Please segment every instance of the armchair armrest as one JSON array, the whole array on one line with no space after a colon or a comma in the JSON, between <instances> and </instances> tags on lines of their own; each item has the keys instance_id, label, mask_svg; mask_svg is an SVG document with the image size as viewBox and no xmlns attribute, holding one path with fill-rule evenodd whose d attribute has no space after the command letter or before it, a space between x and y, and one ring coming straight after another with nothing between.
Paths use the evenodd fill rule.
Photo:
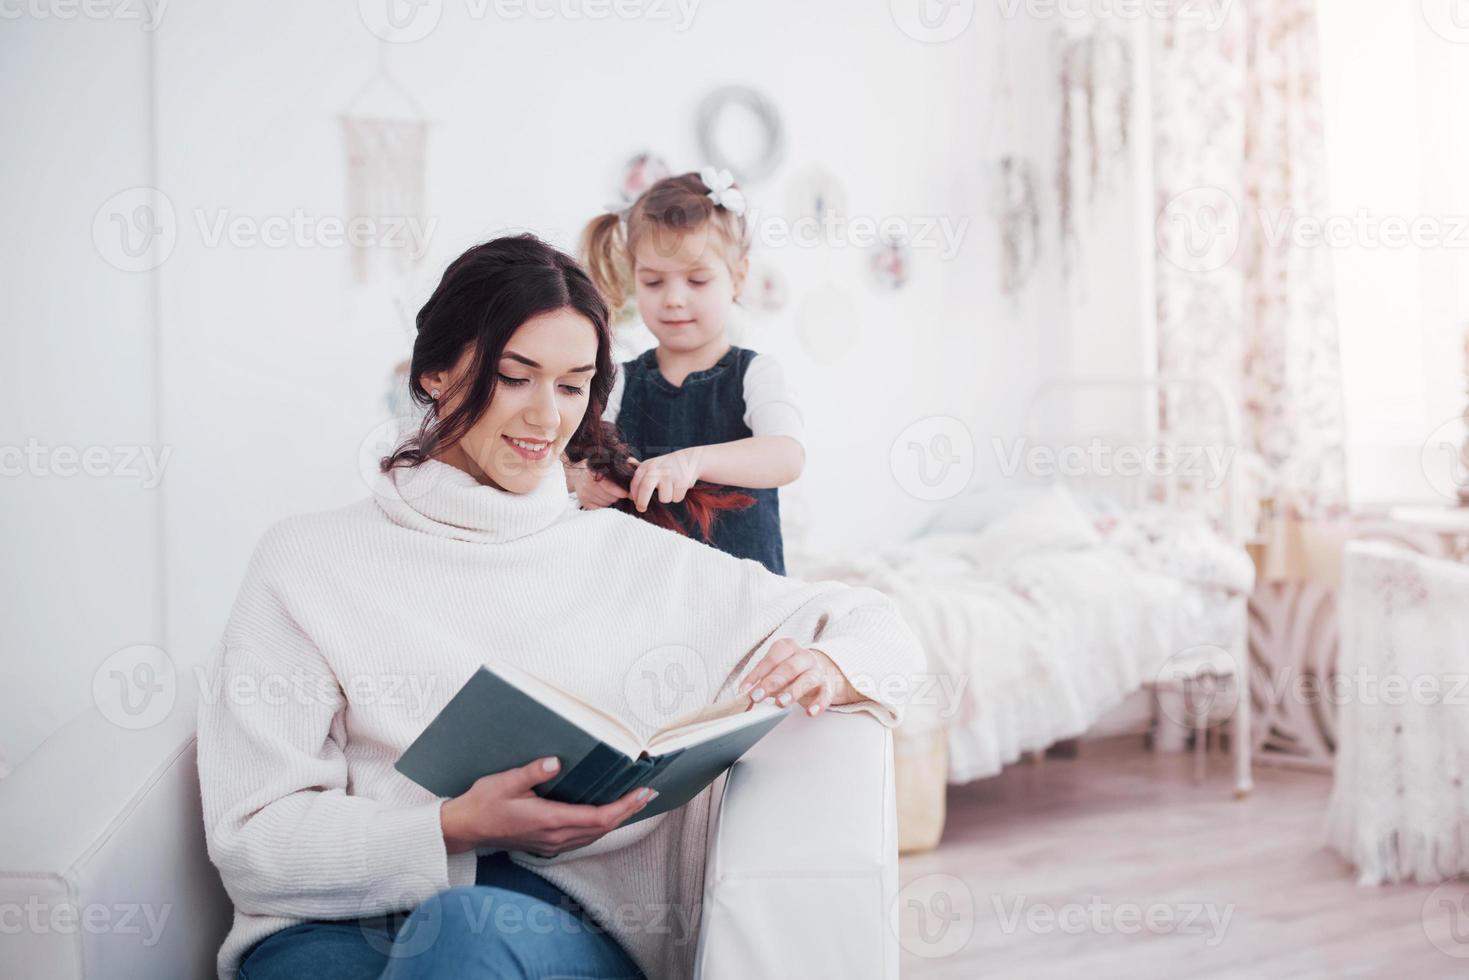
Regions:
<instances>
[{"instance_id":1,"label":"armchair armrest","mask_svg":"<svg viewBox=\"0 0 1469 980\"><path fill-rule=\"evenodd\" d=\"M875 978L894 980L898 975L898 941L888 919L897 889L898 866L892 738L890 730L868 714L832 712L814 720L796 712L731 768L711 826L695 980L731 980L756 976Z\"/></svg>"},{"instance_id":2,"label":"armchair armrest","mask_svg":"<svg viewBox=\"0 0 1469 980\"><path fill-rule=\"evenodd\" d=\"M233 910L205 847L195 757L194 706L184 684L170 716L152 728L130 731L115 726L94 708L61 728L0 785L0 903L6 940L0 944L0 976L22 980L66 980L114 976L209 977ZM696 977L705 980L787 975L897 978L899 945L888 919L898 883L892 740L890 731L868 715L831 713L814 720L794 714L731 769L711 821Z\"/></svg>"},{"instance_id":3,"label":"armchair armrest","mask_svg":"<svg viewBox=\"0 0 1469 980\"><path fill-rule=\"evenodd\" d=\"M232 906L206 851L195 759L195 710L190 685L180 684L178 699L167 718L152 727L130 731L113 724L95 708L76 717L50 737L0 785L0 977L43 980L114 977L198 978L215 976L215 956L231 921Z\"/></svg>"}]
</instances>

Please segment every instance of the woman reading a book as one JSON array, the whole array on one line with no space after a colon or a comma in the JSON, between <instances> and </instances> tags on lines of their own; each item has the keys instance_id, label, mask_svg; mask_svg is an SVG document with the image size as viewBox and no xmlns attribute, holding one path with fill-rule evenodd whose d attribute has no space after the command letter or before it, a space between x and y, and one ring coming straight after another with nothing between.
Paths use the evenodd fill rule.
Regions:
<instances>
[{"instance_id":1,"label":"woman reading a book","mask_svg":"<svg viewBox=\"0 0 1469 980\"><path fill-rule=\"evenodd\" d=\"M636 468L601 415L614 380L607 306L576 262L529 235L477 245L452 263L418 317L411 394L426 410L420 427L385 460L372 497L341 509L284 520L265 533L253 556L212 666L221 696L199 707L198 759L209 852L236 907L233 927L217 958L220 978L337 977L686 977L692 973L710 791L677 809L629 823L651 800L643 787L603 805L555 803L534 790L557 777L561 760L545 757L479 779L458 797L440 798L396 771L395 762L481 665L521 671L620 719L644 738L681 713L733 699L806 711L865 711L894 726L902 711L882 679L923 670L918 643L889 600L875 591L785 578L688 536L742 501L697 484L681 495L663 486L646 509L580 510L567 492L562 453L625 490Z\"/></svg>"}]
</instances>

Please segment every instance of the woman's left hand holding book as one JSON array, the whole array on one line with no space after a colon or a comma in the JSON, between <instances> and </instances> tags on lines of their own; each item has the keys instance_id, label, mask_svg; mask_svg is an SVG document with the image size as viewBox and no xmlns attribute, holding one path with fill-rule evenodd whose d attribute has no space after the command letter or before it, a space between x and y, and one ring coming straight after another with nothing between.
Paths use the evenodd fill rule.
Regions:
<instances>
[{"instance_id":1,"label":"woman's left hand holding book","mask_svg":"<svg viewBox=\"0 0 1469 980\"><path fill-rule=\"evenodd\" d=\"M552 757L534 760L524 766L480 777L464 794L444 801L439 814L448 853L458 853L484 847L522 851L544 857L586 846L616 828L658 796L657 791L646 788L632 790L620 798L603 806L569 804L547 800L534 793L534 787L557 776L560 761Z\"/></svg>"}]
</instances>

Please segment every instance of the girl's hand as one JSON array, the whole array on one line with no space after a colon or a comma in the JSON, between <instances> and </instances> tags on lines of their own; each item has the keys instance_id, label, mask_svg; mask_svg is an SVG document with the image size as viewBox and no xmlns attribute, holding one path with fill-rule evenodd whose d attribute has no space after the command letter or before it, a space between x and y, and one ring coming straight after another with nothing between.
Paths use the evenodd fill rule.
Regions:
<instances>
[{"instance_id":1,"label":"girl's hand","mask_svg":"<svg viewBox=\"0 0 1469 980\"><path fill-rule=\"evenodd\" d=\"M583 463L567 464L565 468L569 488L575 493L582 509L594 509L609 506L629 496L628 491L624 490L614 482L605 478Z\"/></svg>"},{"instance_id":2,"label":"girl's hand","mask_svg":"<svg viewBox=\"0 0 1469 980\"><path fill-rule=\"evenodd\" d=\"M439 814L447 852L452 854L484 847L524 851L543 857L586 846L611 831L654 799L658 792L646 788L633 790L614 802L600 806L565 804L544 799L533 793L533 787L553 778L559 770L558 759L537 759L524 766L479 778L463 795L444 801Z\"/></svg>"},{"instance_id":3,"label":"girl's hand","mask_svg":"<svg viewBox=\"0 0 1469 980\"><path fill-rule=\"evenodd\" d=\"M698 447L691 447L640 462L631 460L639 465L630 484L629 494L639 512L645 511L654 492L664 504L682 502L687 492L700 479Z\"/></svg>"},{"instance_id":4,"label":"girl's hand","mask_svg":"<svg viewBox=\"0 0 1469 980\"><path fill-rule=\"evenodd\" d=\"M760 662L740 684L739 693L751 692L752 705L772 696L782 708L798 700L810 715L814 716L832 704L845 704L866 699L850 683L834 662L819 650L804 648L788 637L775 641Z\"/></svg>"}]
</instances>

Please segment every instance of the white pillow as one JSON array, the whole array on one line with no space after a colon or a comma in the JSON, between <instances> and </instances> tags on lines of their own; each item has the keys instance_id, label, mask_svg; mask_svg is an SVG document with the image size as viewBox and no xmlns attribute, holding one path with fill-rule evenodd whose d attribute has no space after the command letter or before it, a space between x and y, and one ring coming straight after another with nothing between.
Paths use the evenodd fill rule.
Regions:
<instances>
[{"instance_id":1,"label":"white pillow","mask_svg":"<svg viewBox=\"0 0 1469 980\"><path fill-rule=\"evenodd\" d=\"M1255 583L1255 566L1247 552L1218 535L1201 513L1156 505L1149 505L1121 516L1116 526L1107 536L1108 544L1125 552L1142 568L1191 584L1246 594L1252 591Z\"/></svg>"},{"instance_id":2,"label":"white pillow","mask_svg":"<svg viewBox=\"0 0 1469 980\"><path fill-rule=\"evenodd\" d=\"M1027 555L1090 548L1102 545L1102 539L1092 520L1072 493L1059 483L1039 493L1033 499L1005 513L974 537L971 555L985 562L1012 562Z\"/></svg>"},{"instance_id":3,"label":"white pillow","mask_svg":"<svg viewBox=\"0 0 1469 980\"><path fill-rule=\"evenodd\" d=\"M972 533L981 531L1006 514L1043 496L1049 488L1038 486L996 486L976 488L942 503L930 521L919 530L918 535L934 535L954 533Z\"/></svg>"}]
</instances>

